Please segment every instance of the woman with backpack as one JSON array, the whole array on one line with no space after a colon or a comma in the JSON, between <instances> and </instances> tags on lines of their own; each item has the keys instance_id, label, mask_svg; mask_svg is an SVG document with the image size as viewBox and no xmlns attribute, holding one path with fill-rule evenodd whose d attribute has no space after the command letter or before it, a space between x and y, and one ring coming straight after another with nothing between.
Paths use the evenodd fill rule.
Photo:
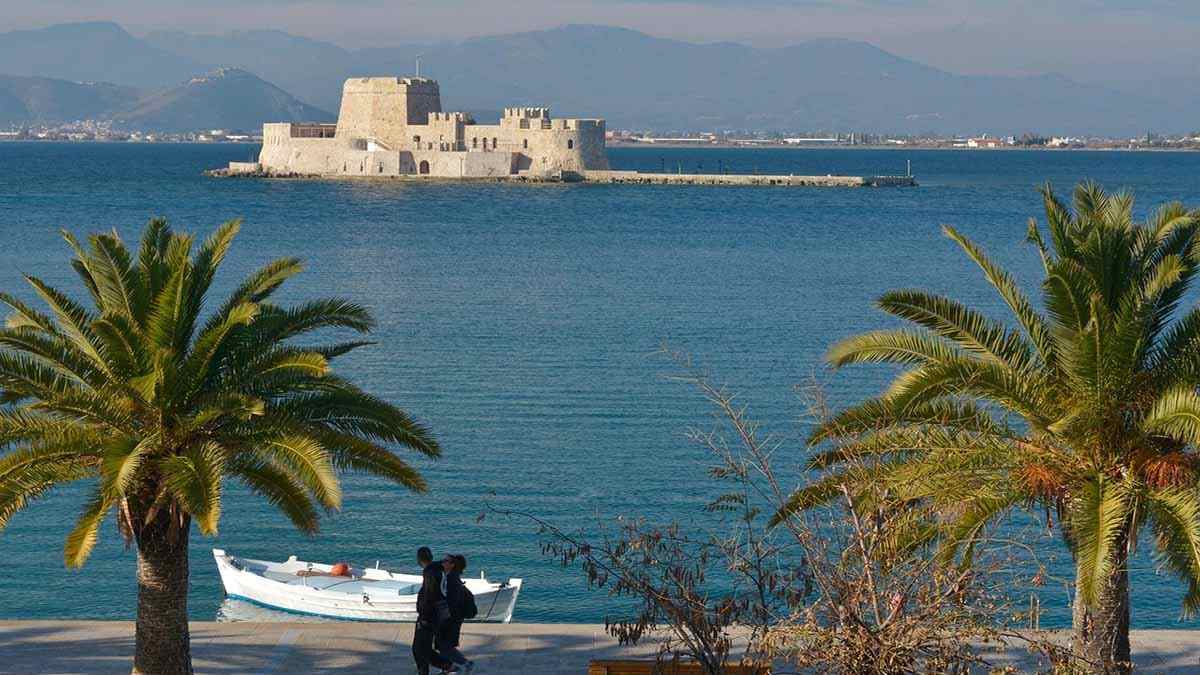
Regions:
<instances>
[{"instance_id":1,"label":"woman with backpack","mask_svg":"<svg viewBox=\"0 0 1200 675\"><path fill-rule=\"evenodd\" d=\"M437 650L440 655L454 664L462 667L464 675L471 674L475 666L474 662L466 658L458 649L463 621L475 618L478 612L474 597L462 580L462 574L466 571L467 561L464 556L456 554L448 557L453 559L452 569L446 574L446 597L450 610L450 619L439 626L437 641Z\"/></svg>"}]
</instances>

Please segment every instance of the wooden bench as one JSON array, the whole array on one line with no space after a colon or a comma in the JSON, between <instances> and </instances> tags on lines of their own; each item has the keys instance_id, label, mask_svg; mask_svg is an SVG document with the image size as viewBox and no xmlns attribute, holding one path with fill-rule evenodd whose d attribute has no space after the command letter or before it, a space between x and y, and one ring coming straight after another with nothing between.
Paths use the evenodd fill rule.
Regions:
<instances>
[{"instance_id":1,"label":"wooden bench","mask_svg":"<svg viewBox=\"0 0 1200 675\"><path fill-rule=\"evenodd\" d=\"M588 675L704 675L704 670L700 665L692 661L665 661L661 662L641 660L593 660L589 662ZM769 675L770 669L765 667L732 665L725 667L725 672L731 675Z\"/></svg>"}]
</instances>

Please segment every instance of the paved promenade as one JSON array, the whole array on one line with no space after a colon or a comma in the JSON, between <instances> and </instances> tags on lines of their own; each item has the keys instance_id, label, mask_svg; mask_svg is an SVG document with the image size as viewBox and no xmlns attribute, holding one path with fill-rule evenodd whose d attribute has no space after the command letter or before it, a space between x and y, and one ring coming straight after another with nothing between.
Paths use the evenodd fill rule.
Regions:
<instances>
[{"instance_id":1,"label":"paved promenade","mask_svg":"<svg viewBox=\"0 0 1200 675\"><path fill-rule=\"evenodd\" d=\"M411 624L353 623L228 623L198 622L192 624L193 650L197 673L232 673L252 675L323 673L408 675L415 672L410 656ZM652 655L653 647L619 648L599 625L559 624L466 625L462 648L478 661L480 675L505 674L585 675L587 662L594 658L634 658ZM0 621L0 673L57 674L129 673L134 628L130 622L86 621ZM1133 643L1140 673L1200 674L1200 631L1135 631ZM1027 668L1031 663L1023 660L1017 664Z\"/></svg>"}]
</instances>

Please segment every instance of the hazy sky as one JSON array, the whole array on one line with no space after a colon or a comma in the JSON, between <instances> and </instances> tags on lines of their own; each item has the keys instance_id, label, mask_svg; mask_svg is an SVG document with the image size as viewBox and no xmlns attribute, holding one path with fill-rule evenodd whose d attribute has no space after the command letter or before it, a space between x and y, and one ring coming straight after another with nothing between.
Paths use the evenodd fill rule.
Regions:
<instances>
[{"instance_id":1,"label":"hazy sky","mask_svg":"<svg viewBox=\"0 0 1200 675\"><path fill-rule=\"evenodd\" d=\"M332 41L347 47L384 45L397 42L450 39L552 27L566 23L595 23L624 26L661 36L693 41L736 41L774 47L808 38L833 36L865 40L903 56L958 72L1002 74L1060 72L1082 79L1136 79L1149 69L1160 75L1194 75L1200 54L1195 37L1200 26L1200 0L689 0L204 0L0 0L0 29L32 28L65 21L113 20L137 34L162 28L211 33L239 29L272 28Z\"/></svg>"}]
</instances>

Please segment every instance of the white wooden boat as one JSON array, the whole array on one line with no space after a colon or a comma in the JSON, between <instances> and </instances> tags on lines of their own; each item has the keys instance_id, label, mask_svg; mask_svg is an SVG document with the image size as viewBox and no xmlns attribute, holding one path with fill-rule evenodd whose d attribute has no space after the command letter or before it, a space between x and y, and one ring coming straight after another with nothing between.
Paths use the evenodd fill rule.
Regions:
<instances>
[{"instance_id":1,"label":"white wooden boat","mask_svg":"<svg viewBox=\"0 0 1200 675\"><path fill-rule=\"evenodd\" d=\"M237 557L215 548L213 552L225 591L228 596L287 611L349 620L409 622L416 621L416 598L422 582L421 575L397 573L378 568L349 567L349 576L331 576L333 565L298 560L294 554L282 563ZM479 614L474 620L507 623L511 620L522 582L520 578L498 583L490 582L480 574L480 578L465 578L464 582L475 598Z\"/></svg>"}]
</instances>

